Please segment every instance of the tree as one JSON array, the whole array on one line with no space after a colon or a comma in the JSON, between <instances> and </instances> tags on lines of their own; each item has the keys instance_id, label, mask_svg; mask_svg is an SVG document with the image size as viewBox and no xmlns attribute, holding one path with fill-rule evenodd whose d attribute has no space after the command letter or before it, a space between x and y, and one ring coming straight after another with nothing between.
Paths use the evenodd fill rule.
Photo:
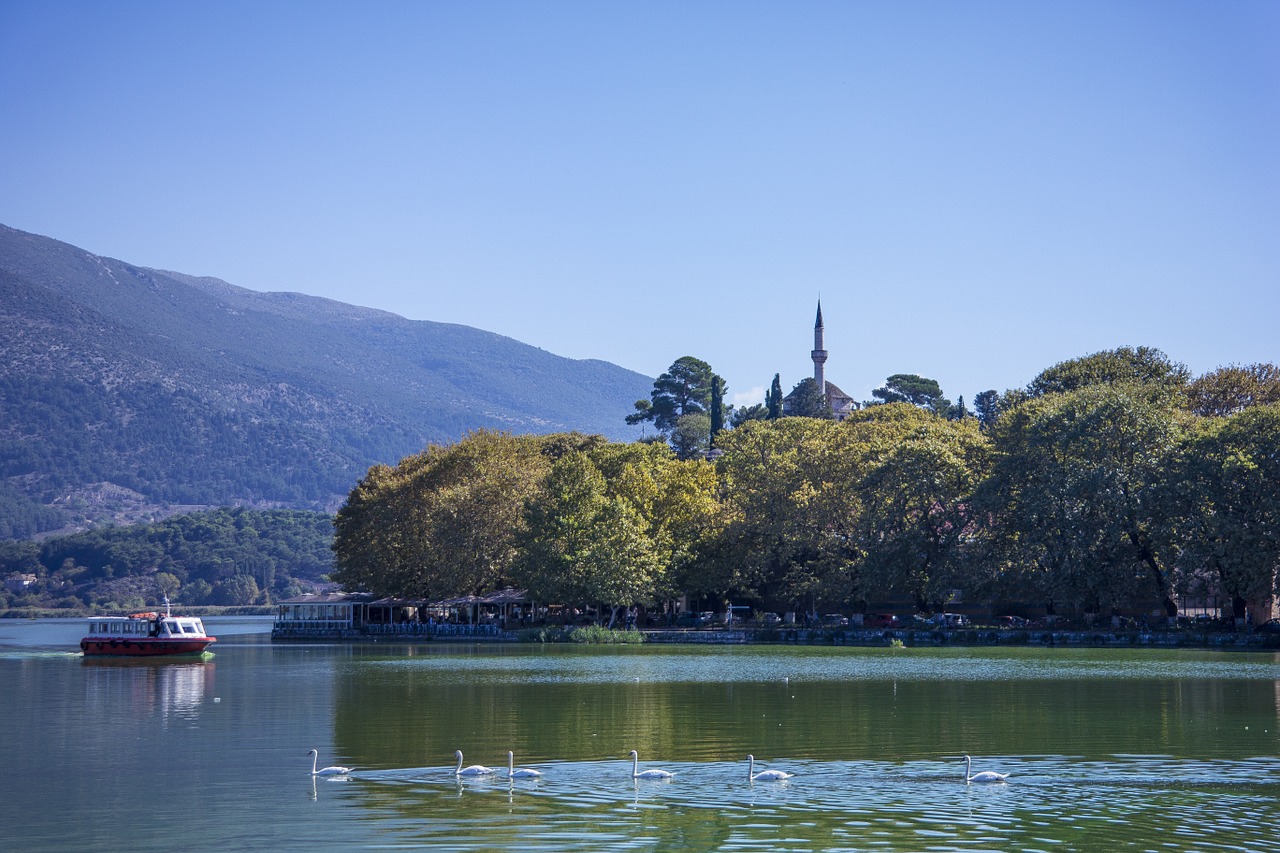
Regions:
<instances>
[{"instance_id":1,"label":"tree","mask_svg":"<svg viewBox=\"0 0 1280 853\"><path fill-rule=\"evenodd\" d=\"M748 421L768 419L768 409L762 404L754 404L750 406L744 406L735 408L732 412L730 420L731 426L735 428L739 427Z\"/></svg>"},{"instance_id":2,"label":"tree","mask_svg":"<svg viewBox=\"0 0 1280 853\"><path fill-rule=\"evenodd\" d=\"M712 421L709 415L698 413L684 415L677 419L675 426L671 433L670 440L677 457L683 460L691 459L705 454L709 448Z\"/></svg>"},{"instance_id":3,"label":"tree","mask_svg":"<svg viewBox=\"0 0 1280 853\"><path fill-rule=\"evenodd\" d=\"M555 601L595 601L619 607L652 600L661 564L646 531L644 521L632 504L608 493L604 476L585 453L574 452L557 459L543 480L537 496L527 501L519 559L515 566L515 576L537 598Z\"/></svg>"},{"instance_id":4,"label":"tree","mask_svg":"<svg viewBox=\"0 0 1280 853\"><path fill-rule=\"evenodd\" d=\"M974 399L974 411L982 429L988 429L994 422L998 414L999 394L993 389L978 392Z\"/></svg>"},{"instance_id":5,"label":"tree","mask_svg":"<svg viewBox=\"0 0 1280 853\"><path fill-rule=\"evenodd\" d=\"M1141 346L1136 348L1123 347L1065 361L1043 371L1027 387L1028 396L1038 397L1053 393L1066 393L1094 385L1127 384L1155 385L1179 394L1185 390L1191 373L1184 365L1173 362L1159 349Z\"/></svg>"},{"instance_id":6,"label":"tree","mask_svg":"<svg viewBox=\"0 0 1280 853\"><path fill-rule=\"evenodd\" d=\"M608 495L627 504L641 521L659 565L653 593L656 597L676 597L685 589L676 580L696 571L695 562L704 542L719 529L722 514L714 466L700 458L684 461L676 459L672 451L664 445L641 445L633 444L607 444L589 452L590 458L603 475Z\"/></svg>"},{"instance_id":7,"label":"tree","mask_svg":"<svg viewBox=\"0 0 1280 853\"><path fill-rule=\"evenodd\" d=\"M1263 600L1275 594L1280 560L1280 465L1280 403L1249 407L1233 415L1200 421L1179 459L1176 480L1182 484L1187 505L1183 530L1181 559L1189 573L1211 571L1221 589L1233 597L1235 616L1242 617L1245 602Z\"/></svg>"},{"instance_id":8,"label":"tree","mask_svg":"<svg viewBox=\"0 0 1280 853\"><path fill-rule=\"evenodd\" d=\"M1161 387L1126 384L1101 384L1027 401L1003 414L991 431L997 461L982 494L983 517L991 520L988 531L1004 544L1012 562L1030 569L1027 581L1038 588L1048 604L1076 603L1089 613L1098 613L1108 606L1137 606L1157 598L1168 615L1175 615L1172 521L1176 516L1168 475L1185 426Z\"/></svg>"},{"instance_id":9,"label":"tree","mask_svg":"<svg viewBox=\"0 0 1280 853\"><path fill-rule=\"evenodd\" d=\"M710 410L709 439L709 446L714 447L717 434L724 429L724 380L717 375L713 375L712 380Z\"/></svg>"},{"instance_id":10,"label":"tree","mask_svg":"<svg viewBox=\"0 0 1280 853\"><path fill-rule=\"evenodd\" d=\"M1221 367L1194 380L1188 390L1189 406L1197 415L1217 417L1238 413L1251 406L1280 403L1280 368L1271 363L1260 363L1250 365Z\"/></svg>"},{"instance_id":11,"label":"tree","mask_svg":"<svg viewBox=\"0 0 1280 853\"><path fill-rule=\"evenodd\" d=\"M374 466L348 497L334 520L336 568L331 578L349 589L363 589L382 595L434 598L489 591L504 580L515 557L515 543L523 518L525 499L532 494L554 458L593 444L594 439L574 434L538 437L479 431L450 446L432 446L422 453L402 460L396 467Z\"/></svg>"},{"instance_id":12,"label":"tree","mask_svg":"<svg viewBox=\"0 0 1280 853\"><path fill-rule=\"evenodd\" d=\"M627 423L634 424L651 419L660 433L669 434L674 430L678 419L683 415L708 413L711 407L712 380L715 375L707 363L691 356L685 356L676 360L669 369L655 380L648 409L638 400L635 412L627 417Z\"/></svg>"},{"instance_id":13,"label":"tree","mask_svg":"<svg viewBox=\"0 0 1280 853\"><path fill-rule=\"evenodd\" d=\"M161 598L168 597L175 597L181 586L181 582L176 576L168 572L157 572L154 577L158 592Z\"/></svg>"},{"instance_id":14,"label":"tree","mask_svg":"<svg viewBox=\"0 0 1280 853\"><path fill-rule=\"evenodd\" d=\"M825 396L819 389L816 380L811 377L806 377L797 384L786 398L785 412L787 416L826 419L833 418Z\"/></svg>"},{"instance_id":15,"label":"tree","mask_svg":"<svg viewBox=\"0 0 1280 853\"><path fill-rule=\"evenodd\" d=\"M964 573L965 543L972 533L973 494L988 472L990 447L974 419L947 420L919 408L892 423L875 419L885 407L872 407L870 418L855 421L850 428L869 437L878 433L879 441L867 440L867 447L876 449L868 459L865 476L856 484L863 502L860 538L866 548L864 581L874 589L910 595L920 609L933 610L945 603L952 588L974 587L973 579ZM907 408L901 404L890 404L890 408ZM897 431L895 440L883 440Z\"/></svg>"},{"instance_id":16,"label":"tree","mask_svg":"<svg viewBox=\"0 0 1280 853\"><path fill-rule=\"evenodd\" d=\"M775 374L772 381L770 389L766 396L765 403L768 419L775 420L783 416L783 395L780 380L780 374Z\"/></svg>"},{"instance_id":17,"label":"tree","mask_svg":"<svg viewBox=\"0 0 1280 853\"><path fill-rule=\"evenodd\" d=\"M945 416L950 420L962 420L971 416L971 412L966 407L963 395L961 395L955 404L948 409Z\"/></svg>"},{"instance_id":18,"label":"tree","mask_svg":"<svg viewBox=\"0 0 1280 853\"><path fill-rule=\"evenodd\" d=\"M216 603L223 605L236 606L251 605L257 603L261 593L257 583L252 576L245 574L235 574L228 578L223 579L214 584L213 593Z\"/></svg>"},{"instance_id":19,"label":"tree","mask_svg":"<svg viewBox=\"0 0 1280 853\"><path fill-rule=\"evenodd\" d=\"M846 434L835 421L788 417L777 420L751 421L722 436L723 454L717 462L724 494L724 520L715 537L706 537L697 571L685 580L688 591L722 595L776 596L790 600L799 607L822 601L844 602L859 588L853 572L852 527L857 511L849 504L858 497L845 486L853 480L857 456L846 449Z\"/></svg>"},{"instance_id":20,"label":"tree","mask_svg":"<svg viewBox=\"0 0 1280 853\"><path fill-rule=\"evenodd\" d=\"M625 422L629 425L633 425L642 424L653 419L652 406L650 400L642 399L634 402L634 413L625 417Z\"/></svg>"},{"instance_id":21,"label":"tree","mask_svg":"<svg viewBox=\"0 0 1280 853\"><path fill-rule=\"evenodd\" d=\"M881 403L905 402L945 416L950 407L950 401L945 398L937 381L912 374L896 374L887 378L885 385L872 391L872 395Z\"/></svg>"}]
</instances>

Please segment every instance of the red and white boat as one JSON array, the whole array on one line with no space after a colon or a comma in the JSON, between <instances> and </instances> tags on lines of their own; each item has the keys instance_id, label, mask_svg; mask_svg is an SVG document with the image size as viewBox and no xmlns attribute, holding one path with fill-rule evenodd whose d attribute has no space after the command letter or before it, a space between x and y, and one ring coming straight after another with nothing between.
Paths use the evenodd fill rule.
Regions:
<instances>
[{"instance_id":1,"label":"red and white boat","mask_svg":"<svg viewBox=\"0 0 1280 853\"><path fill-rule=\"evenodd\" d=\"M200 618L187 616L173 616L166 597L164 614L149 612L137 613L124 617L94 617L90 619L88 635L79 642L85 656L123 656L194 655L202 653L217 639L207 634Z\"/></svg>"}]
</instances>

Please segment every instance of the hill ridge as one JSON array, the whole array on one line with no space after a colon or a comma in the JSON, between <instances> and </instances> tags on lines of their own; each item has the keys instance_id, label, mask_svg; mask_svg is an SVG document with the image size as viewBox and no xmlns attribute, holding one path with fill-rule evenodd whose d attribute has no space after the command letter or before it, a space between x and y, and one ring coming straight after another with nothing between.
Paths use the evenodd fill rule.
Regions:
<instances>
[{"instance_id":1,"label":"hill ridge","mask_svg":"<svg viewBox=\"0 0 1280 853\"><path fill-rule=\"evenodd\" d=\"M0 516L0 538L29 536L52 529L157 517L174 504L333 509L371 463L394 461L433 442L451 441L476 428L528 432L582 431L624 440L635 436L623 421L634 400L648 395L652 379L599 359L572 360L491 332L455 324L418 320L303 293L251 291L215 277L159 270L93 254L70 244L0 225ZM102 483L143 495L143 507L119 516L86 499L87 493L111 493Z\"/></svg>"}]
</instances>

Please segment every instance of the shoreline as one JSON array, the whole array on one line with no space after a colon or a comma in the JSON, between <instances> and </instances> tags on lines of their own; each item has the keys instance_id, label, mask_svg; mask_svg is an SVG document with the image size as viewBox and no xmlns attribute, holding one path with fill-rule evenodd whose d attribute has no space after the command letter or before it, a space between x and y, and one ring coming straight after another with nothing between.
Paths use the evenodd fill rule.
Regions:
<instances>
[{"instance_id":1,"label":"shoreline","mask_svg":"<svg viewBox=\"0 0 1280 853\"><path fill-rule=\"evenodd\" d=\"M1223 650L1280 651L1280 633L1179 630L1134 630L1128 631L968 628L956 629L855 629L797 628L718 630L694 629L646 629L639 631L645 645L771 645L877 647L899 646L908 648L1030 646L1074 648L1175 648ZM337 636L333 633L293 633L285 637L273 634L272 642L315 642L386 643L390 642L535 643L542 642L575 644L570 639L536 639L507 630L473 635L423 633L419 631L368 633L349 631Z\"/></svg>"}]
</instances>

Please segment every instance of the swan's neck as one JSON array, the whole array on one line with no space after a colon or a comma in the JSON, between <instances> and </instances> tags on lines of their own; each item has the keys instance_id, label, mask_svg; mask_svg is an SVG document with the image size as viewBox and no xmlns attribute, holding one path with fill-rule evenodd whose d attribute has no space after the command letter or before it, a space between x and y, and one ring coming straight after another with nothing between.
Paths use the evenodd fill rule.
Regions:
<instances>
[{"instance_id":1,"label":"swan's neck","mask_svg":"<svg viewBox=\"0 0 1280 853\"><path fill-rule=\"evenodd\" d=\"M312 775L316 775L317 771L318 759L318 754L313 753L313 766Z\"/></svg>"},{"instance_id":2,"label":"swan's neck","mask_svg":"<svg viewBox=\"0 0 1280 853\"><path fill-rule=\"evenodd\" d=\"M753 756L749 756L749 767L748 774L749 778L753 778L754 774L754 761Z\"/></svg>"},{"instance_id":3,"label":"swan's neck","mask_svg":"<svg viewBox=\"0 0 1280 853\"><path fill-rule=\"evenodd\" d=\"M971 781L971 757L967 755L965 756L966 766L966 781L967 783Z\"/></svg>"},{"instance_id":4,"label":"swan's neck","mask_svg":"<svg viewBox=\"0 0 1280 853\"><path fill-rule=\"evenodd\" d=\"M638 755L633 754L633 777L638 776Z\"/></svg>"},{"instance_id":5,"label":"swan's neck","mask_svg":"<svg viewBox=\"0 0 1280 853\"><path fill-rule=\"evenodd\" d=\"M457 757L457 765L455 771L455 776L461 771L463 763L463 756L459 753Z\"/></svg>"},{"instance_id":6,"label":"swan's neck","mask_svg":"<svg viewBox=\"0 0 1280 853\"><path fill-rule=\"evenodd\" d=\"M509 753L509 763L508 767L509 771L509 775L513 775L514 769L514 760L513 753Z\"/></svg>"}]
</instances>

